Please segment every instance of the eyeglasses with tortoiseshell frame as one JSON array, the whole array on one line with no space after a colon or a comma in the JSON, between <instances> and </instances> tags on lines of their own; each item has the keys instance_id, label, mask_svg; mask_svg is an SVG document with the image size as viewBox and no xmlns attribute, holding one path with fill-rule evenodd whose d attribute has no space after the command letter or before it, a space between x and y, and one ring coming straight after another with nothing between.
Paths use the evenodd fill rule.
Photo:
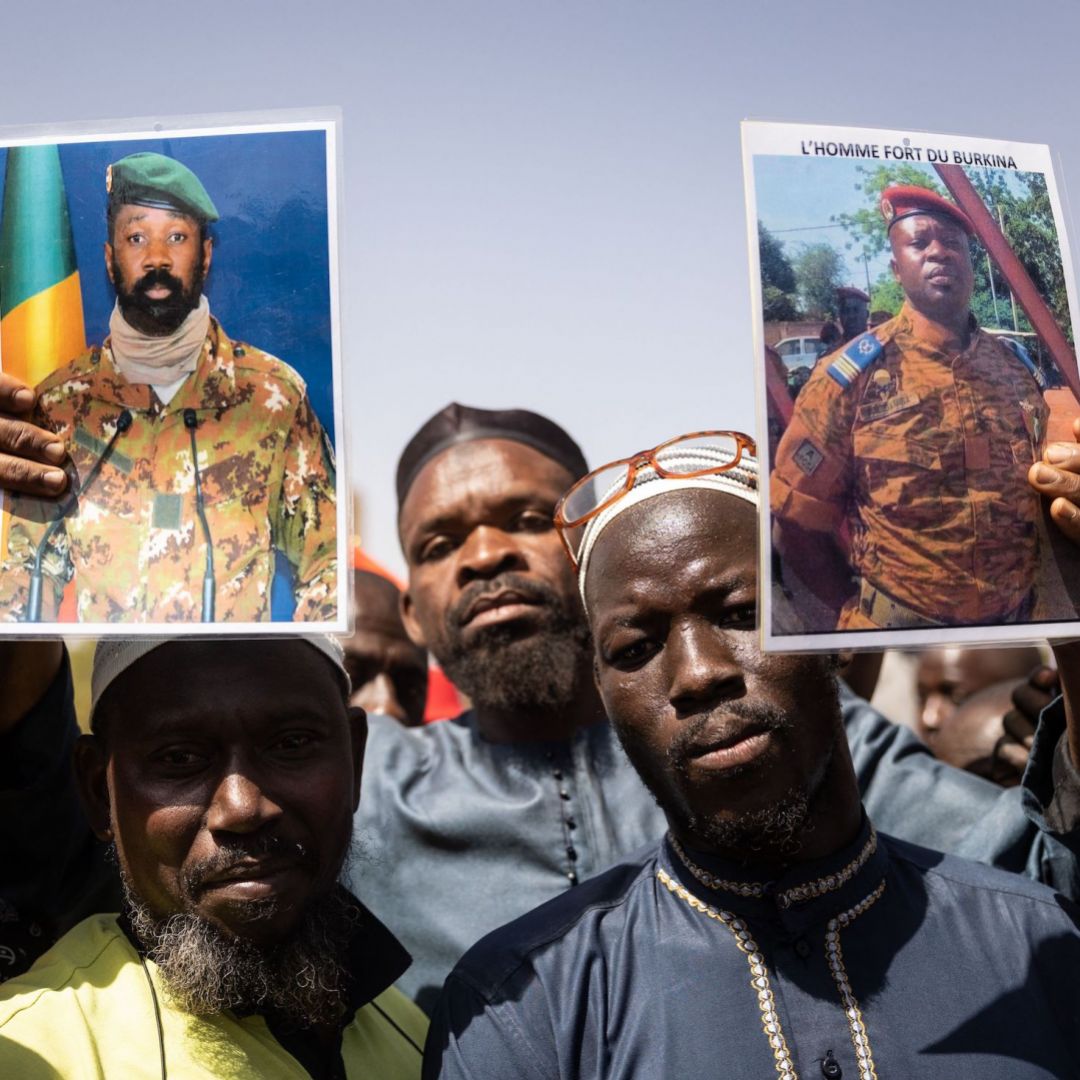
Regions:
<instances>
[{"instance_id":1,"label":"eyeglasses with tortoiseshell frame","mask_svg":"<svg viewBox=\"0 0 1080 1080\"><path fill-rule=\"evenodd\" d=\"M686 479L723 473L738 466L745 451L756 456L756 445L753 439L741 432L726 430L711 430L685 434L629 457L617 460L593 470L574 484L562 497L556 506L554 521L565 550L574 568L579 569L577 555L586 524L632 490L640 469L651 468L661 478ZM706 458L694 452L706 448L710 451L710 458L718 451L728 459L721 463L706 464ZM662 453L665 461L657 460Z\"/></svg>"}]
</instances>

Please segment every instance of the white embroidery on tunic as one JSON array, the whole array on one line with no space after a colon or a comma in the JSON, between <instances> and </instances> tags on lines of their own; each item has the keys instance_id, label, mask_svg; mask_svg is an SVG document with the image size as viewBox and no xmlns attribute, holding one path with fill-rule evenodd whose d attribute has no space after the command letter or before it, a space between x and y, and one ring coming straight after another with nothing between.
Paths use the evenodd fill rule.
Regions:
<instances>
[{"instance_id":1,"label":"white embroidery on tunic","mask_svg":"<svg viewBox=\"0 0 1080 1080\"><path fill-rule=\"evenodd\" d=\"M690 907L727 927L735 939L737 947L746 955L751 973L751 985L757 997L764 1032L773 1052L777 1075L785 1080L798 1080L777 1013L764 959L745 922L732 913L704 903L659 867L655 873L659 881L674 895L686 902ZM844 965L840 941L840 930L847 927L874 904L885 891L884 878L873 891L857 904L829 921L826 932L826 949L830 971L840 994L859 1068L859 1080L877 1080L869 1039L858 1003L853 994ZM876 836L872 834L869 843L876 841Z\"/></svg>"},{"instance_id":2,"label":"white embroidery on tunic","mask_svg":"<svg viewBox=\"0 0 1080 1080\"><path fill-rule=\"evenodd\" d=\"M794 886L777 894L776 899L778 906L786 909L794 903L815 898L842 887L863 867L877 848L877 835L872 826L866 843L854 860L835 873L800 885ZM710 889L731 892L744 897L762 898L770 893L773 882L738 882L722 879L701 868L691 860L675 837L669 833L669 839L674 851L687 870L700 882Z\"/></svg>"}]
</instances>

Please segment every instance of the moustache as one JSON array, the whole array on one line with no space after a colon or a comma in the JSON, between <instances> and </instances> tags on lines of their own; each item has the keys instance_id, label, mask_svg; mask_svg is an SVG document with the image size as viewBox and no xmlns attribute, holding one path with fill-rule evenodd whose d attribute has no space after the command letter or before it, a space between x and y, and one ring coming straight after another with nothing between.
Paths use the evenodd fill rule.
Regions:
<instances>
[{"instance_id":1,"label":"moustache","mask_svg":"<svg viewBox=\"0 0 1080 1080\"><path fill-rule=\"evenodd\" d=\"M550 587L512 571L508 571L490 580L475 582L465 588L460 596L447 613L447 620L452 630L463 625L472 607L482 598L508 591L518 593L526 602L557 609L561 607L557 593Z\"/></svg>"},{"instance_id":2,"label":"moustache","mask_svg":"<svg viewBox=\"0 0 1080 1080\"><path fill-rule=\"evenodd\" d=\"M734 738L751 729L756 733L783 731L789 729L794 723L789 715L773 707L740 701L731 701L698 716L682 728L669 747L667 752L670 762L678 769L685 769L691 757L701 753L702 746L711 742L718 742Z\"/></svg>"},{"instance_id":3,"label":"moustache","mask_svg":"<svg viewBox=\"0 0 1080 1080\"><path fill-rule=\"evenodd\" d=\"M221 847L213 855L190 866L183 875L183 888L188 895L192 895L200 889L209 877L227 872L252 860L271 858L291 863L306 868L314 868L315 860L314 854L304 844L276 835L268 835L243 844L232 844Z\"/></svg>"},{"instance_id":4,"label":"moustache","mask_svg":"<svg viewBox=\"0 0 1080 1080\"><path fill-rule=\"evenodd\" d=\"M170 289L174 294L179 295L183 293L184 287L180 279L173 275L169 271L160 268L151 270L132 285L131 292L136 293L145 293L154 288L163 287Z\"/></svg>"}]
</instances>

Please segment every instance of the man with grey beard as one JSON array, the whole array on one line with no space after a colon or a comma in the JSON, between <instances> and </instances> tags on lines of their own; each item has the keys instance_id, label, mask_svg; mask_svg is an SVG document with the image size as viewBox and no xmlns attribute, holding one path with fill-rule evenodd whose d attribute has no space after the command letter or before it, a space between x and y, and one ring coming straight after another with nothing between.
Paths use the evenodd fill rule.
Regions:
<instances>
[{"instance_id":1,"label":"man with grey beard","mask_svg":"<svg viewBox=\"0 0 1080 1080\"><path fill-rule=\"evenodd\" d=\"M424 1017L392 984L410 959L388 930L339 884L350 846L366 732L363 712L348 710L349 685L339 644L327 638L240 641L220 638L210 641L102 642L94 657L92 733L75 743L76 776L89 827L112 851L124 890L120 915L94 915L75 926L27 971L0 989L0 1075L33 1080L54 1076L107 1078L308 1076L330 1080L359 1075L409 1080L418 1076Z\"/></svg>"}]
</instances>

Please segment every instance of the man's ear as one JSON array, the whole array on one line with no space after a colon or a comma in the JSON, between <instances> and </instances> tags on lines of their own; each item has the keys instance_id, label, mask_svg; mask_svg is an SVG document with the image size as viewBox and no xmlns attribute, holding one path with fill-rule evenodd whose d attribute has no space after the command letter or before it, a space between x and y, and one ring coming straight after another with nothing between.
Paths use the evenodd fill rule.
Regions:
<instances>
[{"instance_id":1,"label":"man's ear","mask_svg":"<svg viewBox=\"0 0 1080 1080\"><path fill-rule=\"evenodd\" d=\"M900 281L897 265L895 258L891 258L889 264L894 280L898 282Z\"/></svg>"},{"instance_id":2,"label":"man's ear","mask_svg":"<svg viewBox=\"0 0 1080 1080\"><path fill-rule=\"evenodd\" d=\"M116 284L113 268L113 245L109 242L104 243L104 257L107 274L111 283L115 286Z\"/></svg>"},{"instance_id":3,"label":"man's ear","mask_svg":"<svg viewBox=\"0 0 1080 1080\"><path fill-rule=\"evenodd\" d=\"M354 775L354 791L353 808L354 814L358 807L361 793L361 785L364 756L368 732L367 716L365 710L357 706L348 706L348 712Z\"/></svg>"},{"instance_id":4,"label":"man's ear","mask_svg":"<svg viewBox=\"0 0 1080 1080\"><path fill-rule=\"evenodd\" d=\"M399 610L405 629L412 643L421 648L426 650L428 647L425 635L415 613L415 606L410 592L408 588L401 593L399 601Z\"/></svg>"},{"instance_id":5,"label":"man's ear","mask_svg":"<svg viewBox=\"0 0 1080 1080\"><path fill-rule=\"evenodd\" d=\"M203 241L202 247L203 249L203 261L202 265L203 277L205 278L209 272L212 259L212 254L213 242L211 237L207 236Z\"/></svg>"},{"instance_id":6,"label":"man's ear","mask_svg":"<svg viewBox=\"0 0 1080 1080\"><path fill-rule=\"evenodd\" d=\"M113 839L111 804L108 788L108 753L101 739L94 735L81 735L76 742L74 750L74 768L79 795L91 827L98 839L105 841Z\"/></svg>"}]
</instances>

